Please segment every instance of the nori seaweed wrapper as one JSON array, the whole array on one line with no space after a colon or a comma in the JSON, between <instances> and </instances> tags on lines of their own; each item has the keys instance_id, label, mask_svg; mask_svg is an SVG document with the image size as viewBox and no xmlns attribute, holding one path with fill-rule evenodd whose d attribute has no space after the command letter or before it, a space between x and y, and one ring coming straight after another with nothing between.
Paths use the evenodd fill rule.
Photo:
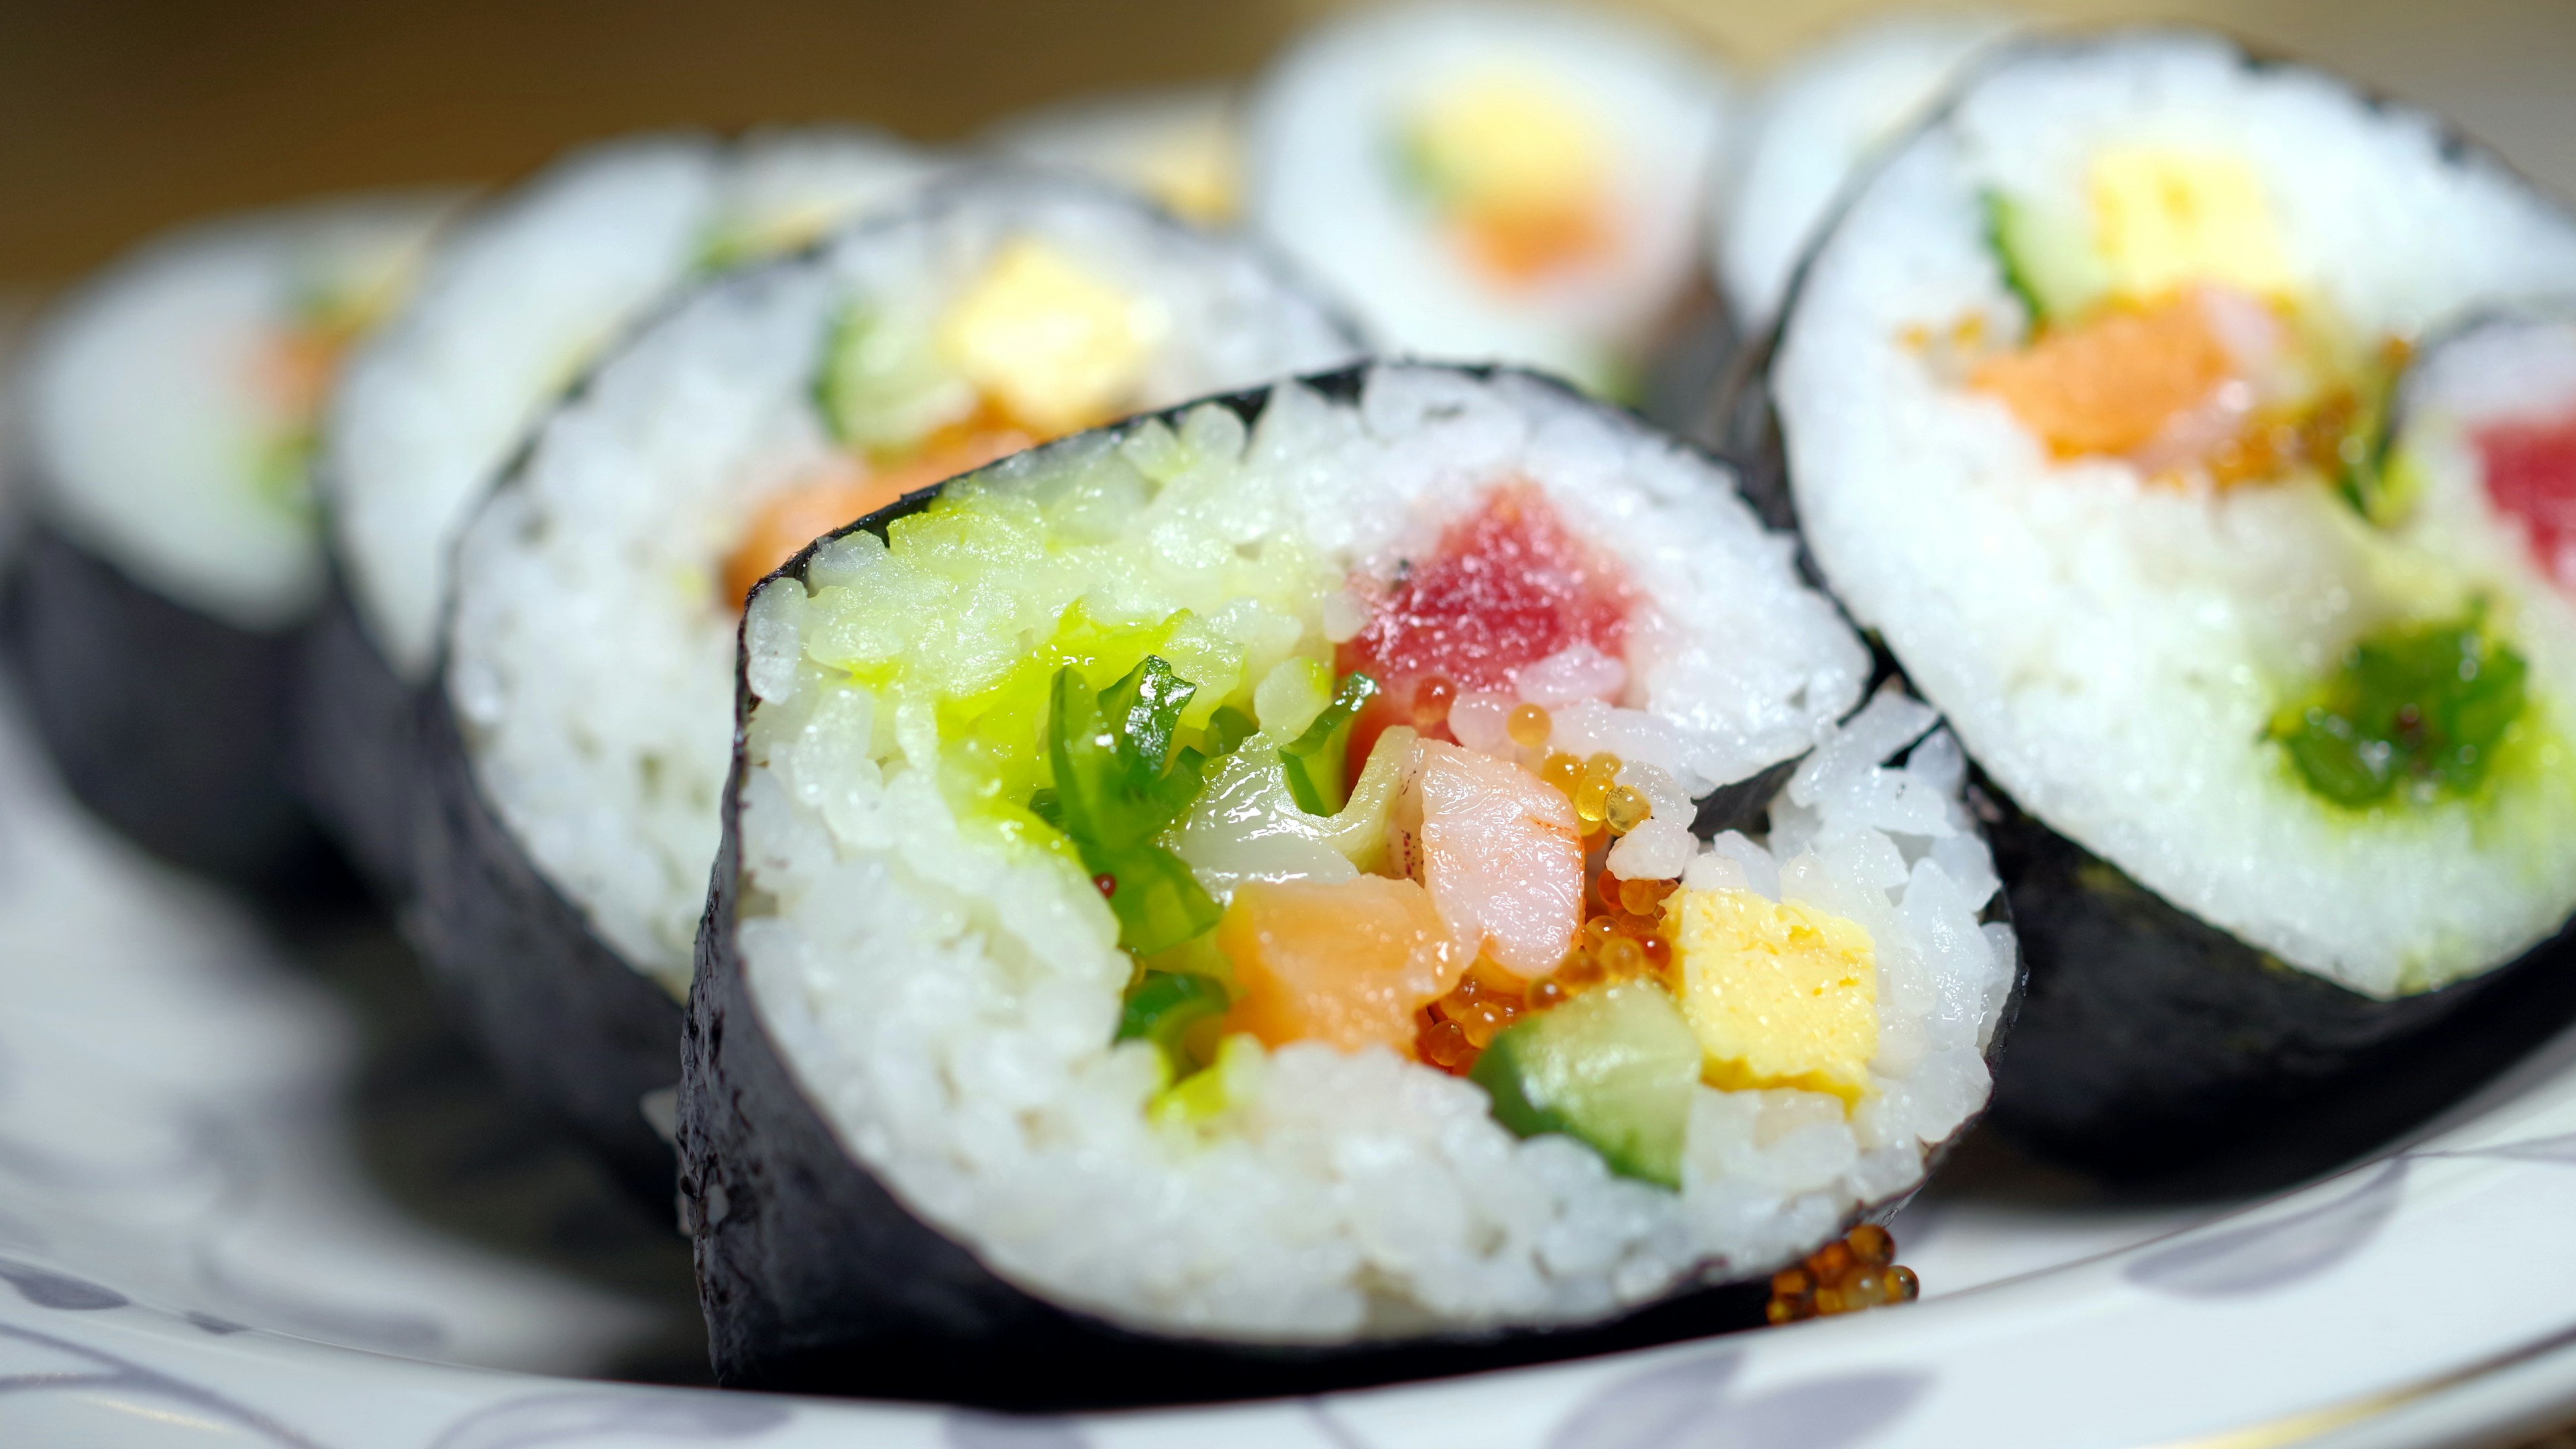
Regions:
<instances>
[{"instance_id":1,"label":"nori seaweed wrapper","mask_svg":"<svg viewBox=\"0 0 2576 1449\"><path fill-rule=\"evenodd\" d=\"M5 613L10 656L30 716L71 793L115 828L164 860L276 899L335 894L347 876L289 788L287 710L299 645L297 629L247 630L175 602L38 519L26 528L10 573Z\"/></svg>"},{"instance_id":2,"label":"nori seaweed wrapper","mask_svg":"<svg viewBox=\"0 0 2576 1449\"><path fill-rule=\"evenodd\" d=\"M2042 1156L2115 1180L2161 1179L2230 1194L2287 1186L2335 1166L2421 1123L2477 1087L2576 1015L2576 936L2568 932L2482 974L2421 995L2383 1002L2289 966L2178 908L2020 808L1999 785L1974 770L2024 959L2026 989L2009 1052L1999 1058L1991 1114L1996 1128ZM1711 404L1745 496L1769 525L1799 530L1801 573L1826 588L1797 517L1784 437L1771 393L1771 369L1782 332L1778 329L1742 353ZM1901 666L1873 630L1867 635L1883 671L1902 677ZM1783 326L1798 302L1794 283L1782 312Z\"/></svg>"},{"instance_id":3,"label":"nori seaweed wrapper","mask_svg":"<svg viewBox=\"0 0 2576 1449\"><path fill-rule=\"evenodd\" d=\"M290 713L293 786L325 829L348 854L379 899L399 909L412 892L423 774L416 728L417 691L399 677L368 636L335 565L327 594L301 645Z\"/></svg>"},{"instance_id":4,"label":"nori seaweed wrapper","mask_svg":"<svg viewBox=\"0 0 2576 1449\"><path fill-rule=\"evenodd\" d=\"M459 725L442 690L422 691L414 724L421 760L416 897L408 918L410 932L441 995L514 1089L564 1118L638 1195L657 1206L671 1201L672 1151L643 1112L645 1095L675 1086L682 1005L599 938L579 909L549 881L480 791Z\"/></svg>"},{"instance_id":5,"label":"nori seaweed wrapper","mask_svg":"<svg viewBox=\"0 0 2576 1449\"><path fill-rule=\"evenodd\" d=\"M1154 1334L1051 1303L994 1275L969 1248L921 1220L842 1145L760 1019L734 938L742 888L740 799L751 697L738 649L734 754L724 799L722 839L699 937L686 1027L678 1138L682 1219L695 1238L700 1290L717 1380L730 1387L960 1401L1019 1411L1205 1401L1333 1390L1593 1355L1760 1326L1769 1294L1768 1276L1696 1286L1602 1323L1549 1328L1508 1328L1330 1345L1268 1345ZM1768 798L1749 799L1752 784L1784 782L1794 760L1703 801L1698 829L1759 828ZM942 483L815 542L770 577L802 580L817 546L852 531L875 532L932 504ZM1342 403L1358 398L1366 365L1299 381ZM1217 399L1252 424L1269 394L1264 388ZM2019 972L1994 1030L1988 1063L2010 1031L2021 990ZM1842 1226L1892 1218L1912 1193L1856 1211ZM1194 403L1155 414L1175 426ZM1499 369L1463 366L1454 370L1483 379ZM2001 894L1984 919L2004 919ZM1927 1176L1949 1143L1927 1154Z\"/></svg>"}]
</instances>

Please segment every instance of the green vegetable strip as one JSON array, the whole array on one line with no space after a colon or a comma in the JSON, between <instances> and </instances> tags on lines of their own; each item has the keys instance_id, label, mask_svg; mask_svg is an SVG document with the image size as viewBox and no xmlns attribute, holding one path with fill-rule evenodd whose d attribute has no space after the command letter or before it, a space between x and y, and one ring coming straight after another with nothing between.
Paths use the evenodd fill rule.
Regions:
<instances>
[{"instance_id":1,"label":"green vegetable strip","mask_svg":"<svg viewBox=\"0 0 2576 1449\"><path fill-rule=\"evenodd\" d=\"M1195 1024L1225 1012L1230 1004L1224 984L1206 976L1148 970L1128 995L1115 1040L1147 1040L1160 1048L1177 1078L1204 1064L1191 1059L1183 1039Z\"/></svg>"},{"instance_id":2,"label":"green vegetable strip","mask_svg":"<svg viewBox=\"0 0 2576 1449\"><path fill-rule=\"evenodd\" d=\"M1353 673L1342 678L1332 700L1299 737L1280 750L1288 787L1298 809L1320 817L1337 814L1347 802L1347 754L1351 724L1363 704L1378 691L1374 680L1364 673Z\"/></svg>"},{"instance_id":3,"label":"green vegetable strip","mask_svg":"<svg viewBox=\"0 0 2576 1449\"><path fill-rule=\"evenodd\" d=\"M2357 404L2336 442L2335 473L2338 494L2364 519L2383 528L2396 523L2410 500L2396 483L2388 466L2392 398L2404 366L2403 352L2380 357L2363 370L2355 385Z\"/></svg>"},{"instance_id":4,"label":"green vegetable strip","mask_svg":"<svg viewBox=\"0 0 2576 1449\"><path fill-rule=\"evenodd\" d=\"M2403 789L2416 798L2469 795L2480 786L2502 741L2525 710L2527 663L2518 652L2486 634L2476 617L2455 625L2402 627L2356 643L2326 683L2276 717L2271 730L2310 789L2330 802L2353 809L2377 804Z\"/></svg>"},{"instance_id":5,"label":"green vegetable strip","mask_svg":"<svg viewBox=\"0 0 2576 1449\"><path fill-rule=\"evenodd\" d=\"M1208 726L1202 733L1202 753L1211 760L1230 755L1246 740L1258 732L1257 722L1249 715L1230 706L1220 706L1213 714Z\"/></svg>"},{"instance_id":6,"label":"green vegetable strip","mask_svg":"<svg viewBox=\"0 0 2576 1449\"><path fill-rule=\"evenodd\" d=\"M2015 218L2015 204L1999 192L1987 191L1981 197L1987 246L1999 262L2005 286L2022 304L2035 326L2049 320L2049 310L2012 241Z\"/></svg>"},{"instance_id":7,"label":"green vegetable strip","mask_svg":"<svg viewBox=\"0 0 2576 1449\"><path fill-rule=\"evenodd\" d=\"M847 304L837 312L828 326L822 361L813 381L812 400L834 441L846 444L852 441L852 432L847 421L850 411L847 399L863 387L861 348L871 320L859 305Z\"/></svg>"},{"instance_id":8,"label":"green vegetable strip","mask_svg":"<svg viewBox=\"0 0 2576 1449\"><path fill-rule=\"evenodd\" d=\"M1196 750L1169 748L1181 713L1196 689L1159 657L1149 655L1128 675L1095 697L1070 667L1059 670L1053 683L1047 747L1055 781L1052 803L1030 802L1073 841L1087 870L1102 883L1121 926L1120 945L1137 956L1166 949L1214 928L1220 911L1180 859L1153 841L1181 816L1202 790L1204 757Z\"/></svg>"}]
</instances>

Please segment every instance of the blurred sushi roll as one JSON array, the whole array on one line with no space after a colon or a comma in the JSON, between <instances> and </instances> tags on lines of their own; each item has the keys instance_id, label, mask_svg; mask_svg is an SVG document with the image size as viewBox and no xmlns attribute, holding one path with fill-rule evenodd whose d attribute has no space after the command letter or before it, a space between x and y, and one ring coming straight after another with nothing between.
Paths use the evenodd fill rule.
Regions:
<instances>
[{"instance_id":1,"label":"blurred sushi roll","mask_svg":"<svg viewBox=\"0 0 2576 1449\"><path fill-rule=\"evenodd\" d=\"M1632 403L1644 395L1651 353L1681 319L1700 280L1701 224L1729 131L1730 87L1681 37L1599 12L1517 5L1436 5L1363 12L1321 28L1281 58L1257 89L1248 119L1248 224L1351 303L1388 348L1418 356L1525 364L1565 376L1592 392Z\"/></svg>"},{"instance_id":2,"label":"blurred sushi roll","mask_svg":"<svg viewBox=\"0 0 2576 1449\"><path fill-rule=\"evenodd\" d=\"M1768 382L1798 516L1823 574L2016 806L1996 840L2031 963L2030 996L1997 1089L1997 1121L2052 1151L2121 1173L2170 1166L2262 1129L2294 1132L2492 983L2564 968L2554 940L2576 906L2576 798L2565 731L2576 700L2576 619L2554 568L2557 484L2522 484L2512 444L2484 458L2485 488L2410 460L2459 454L2384 448L2390 393L2412 349L2480 311L2576 289L2576 224L2495 161L2421 116L2303 67L2259 63L2206 35L2146 32L2027 47L1999 60L1876 173L1805 269ZM2470 395L2513 417L2558 383L2537 362L2479 370L2465 342L2460 383L2439 359L2421 387L2456 416Z\"/></svg>"},{"instance_id":3,"label":"blurred sushi roll","mask_svg":"<svg viewBox=\"0 0 2576 1449\"><path fill-rule=\"evenodd\" d=\"M165 858L239 882L278 887L317 859L310 822L289 793L287 716L296 640L324 597L325 565L310 476L316 426L346 351L395 305L452 196L407 193L335 200L200 224L149 243L86 284L47 317L20 371L18 459L35 519L13 573L9 628L29 710L72 791L121 830Z\"/></svg>"},{"instance_id":4,"label":"blurred sushi roll","mask_svg":"<svg viewBox=\"0 0 2576 1449\"><path fill-rule=\"evenodd\" d=\"M829 536L758 587L744 620L735 763L693 995L680 1123L684 1184L718 1377L726 1383L1047 1404L1284 1392L1586 1352L1761 1321L1760 1277L1906 1196L1979 1107L2016 970L2009 929L1980 921L1998 882L1963 793L1964 756L1925 706L1889 691L1847 719L1870 670L1864 648L1709 461L1624 414L1532 374L1390 364L1294 381L1069 438L970 474ZM1766 829L1693 833L1725 785L1768 778Z\"/></svg>"},{"instance_id":5,"label":"blurred sushi roll","mask_svg":"<svg viewBox=\"0 0 2576 1449\"><path fill-rule=\"evenodd\" d=\"M398 899L410 882L418 777L412 698L428 680L454 536L547 404L611 341L692 277L808 243L838 221L907 193L935 167L931 159L879 133L850 127L754 133L734 143L691 134L614 141L576 152L460 221L429 259L416 295L354 358L322 433L322 477L339 586L312 643L297 708L299 772L320 813L381 887Z\"/></svg>"},{"instance_id":6,"label":"blurred sushi roll","mask_svg":"<svg viewBox=\"0 0 2576 1449\"><path fill-rule=\"evenodd\" d=\"M1250 252L1089 182L1001 173L959 180L800 256L705 285L632 337L549 420L460 537L452 613L424 724L431 801L422 835L419 922L429 964L504 1069L667 1199L671 1157L638 1102L676 1083L682 1003L715 848L732 724L732 659L742 603L752 585L816 536L952 474L1141 408L1351 359L1360 343L1338 319Z\"/></svg>"},{"instance_id":7,"label":"blurred sushi roll","mask_svg":"<svg viewBox=\"0 0 2576 1449\"><path fill-rule=\"evenodd\" d=\"M1182 219L1208 227L1233 225L1241 212L1243 183L1241 102L1233 87L1210 85L1090 98L1051 106L1008 119L989 132L989 142L999 153L1034 166L1074 170L1137 192Z\"/></svg>"},{"instance_id":8,"label":"blurred sushi roll","mask_svg":"<svg viewBox=\"0 0 2576 1449\"><path fill-rule=\"evenodd\" d=\"M1911 128L1967 65L2010 32L2012 22L1998 15L1906 16L1867 24L1831 39L1802 57L1767 85L1750 120L1741 164L1719 195L1710 228L1712 261L1732 319L1743 336L1759 335L1773 325L1797 264L1804 258L1848 182L1885 146Z\"/></svg>"}]
</instances>

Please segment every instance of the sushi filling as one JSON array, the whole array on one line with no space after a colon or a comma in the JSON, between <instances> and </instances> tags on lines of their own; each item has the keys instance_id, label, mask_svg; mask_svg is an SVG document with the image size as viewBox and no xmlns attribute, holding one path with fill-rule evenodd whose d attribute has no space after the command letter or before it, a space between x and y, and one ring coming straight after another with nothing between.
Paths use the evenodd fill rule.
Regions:
<instances>
[{"instance_id":1,"label":"sushi filling","mask_svg":"<svg viewBox=\"0 0 2576 1449\"><path fill-rule=\"evenodd\" d=\"M2430 527L2412 466L2387 438L2393 396L2421 339L2444 319L2576 275L2576 234L2476 159L2445 159L2416 119L2371 110L2310 80L2245 68L2219 45L2156 37L2034 52L1996 70L1888 166L1819 255L1783 345L1780 393L1800 511L1829 574L2005 786L2032 811L2170 898L2290 962L2377 996L2416 992L2511 958L2564 920L2576 821L2559 719L2576 692L2544 563L2496 567L2499 506ZM2393 216L2437 213L2458 219L2438 247L2394 244ZM2512 457L2495 479L2524 497ZM1944 561L1975 556L1974 579Z\"/></svg>"},{"instance_id":2,"label":"sushi filling","mask_svg":"<svg viewBox=\"0 0 2576 1449\"><path fill-rule=\"evenodd\" d=\"M817 403L844 452L810 478L764 502L724 566L727 597L747 600L752 586L814 538L913 492L1064 433L1106 422L1135 409L1150 359L1166 340L1169 321L1159 302L1099 276L1037 236L1006 241L985 268L931 318L904 307L852 303L839 314L814 386Z\"/></svg>"},{"instance_id":3,"label":"sushi filling","mask_svg":"<svg viewBox=\"0 0 2576 1449\"><path fill-rule=\"evenodd\" d=\"M1798 1259L1864 1204L1904 1191L1986 1093L1981 1051L2010 981L2010 937L1975 920L1997 882L1959 799L1963 761L1925 708L1890 694L1836 730L1866 668L1858 649L1716 477L1532 384L1381 371L1356 409L1283 385L1253 431L1220 405L1044 452L952 485L928 511L821 545L804 576L765 583L749 608L742 952L765 1015L847 1143L905 1199L1011 1279L1145 1327L1286 1340L1596 1318L1710 1275L1740 1277ZM1691 836L1697 796L1823 740L1773 808L1770 839ZM1693 667L1719 636L1755 653L1718 678ZM1038 1184L1086 1226L1023 1208Z\"/></svg>"},{"instance_id":4,"label":"sushi filling","mask_svg":"<svg viewBox=\"0 0 2576 1449\"><path fill-rule=\"evenodd\" d=\"M714 856L731 704L726 662L751 586L811 539L938 480L1142 404L1246 385L1274 372L1342 361L1352 345L1319 309L1242 255L1093 189L1014 180L958 187L913 218L851 233L809 263L746 276L739 293L718 288L605 370L595 388L616 400L577 403L539 443L522 478L478 513L458 554L459 591L449 692L469 739L477 780L541 867L624 959L684 995L709 862ZM1015 699L1033 731L1042 718L1049 678L1032 673ZM563 624L564 610L607 620L608 638ZM1185 643L1154 640L1176 666L1198 667ZM636 419L688 418L666 435Z\"/></svg>"}]
</instances>

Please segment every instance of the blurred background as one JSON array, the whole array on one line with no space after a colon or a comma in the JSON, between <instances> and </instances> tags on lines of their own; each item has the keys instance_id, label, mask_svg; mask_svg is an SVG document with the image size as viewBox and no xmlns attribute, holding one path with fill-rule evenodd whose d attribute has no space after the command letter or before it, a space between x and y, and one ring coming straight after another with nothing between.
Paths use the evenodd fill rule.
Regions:
<instances>
[{"instance_id":1,"label":"blurred background","mask_svg":"<svg viewBox=\"0 0 2576 1449\"><path fill-rule=\"evenodd\" d=\"M0 286L42 284L74 275L151 230L201 213L353 186L508 178L575 140L641 127L832 118L870 119L928 141L957 137L1027 105L1103 89L1247 74L1284 36L1337 5L1318 0L972 0L907 4L884 0L385 0L359 5L313 1L9 0L0 10ZM2561 193L2576 193L2576 5L2563 0L2204 0L2149 5L2055 0L2000 8L2081 20L2175 18L2221 25L2264 47L2299 52L2443 112ZM1841 23L1896 7L1879 0L1639 0L1626 7L1674 19L1742 68L1756 69Z\"/></svg>"}]
</instances>

